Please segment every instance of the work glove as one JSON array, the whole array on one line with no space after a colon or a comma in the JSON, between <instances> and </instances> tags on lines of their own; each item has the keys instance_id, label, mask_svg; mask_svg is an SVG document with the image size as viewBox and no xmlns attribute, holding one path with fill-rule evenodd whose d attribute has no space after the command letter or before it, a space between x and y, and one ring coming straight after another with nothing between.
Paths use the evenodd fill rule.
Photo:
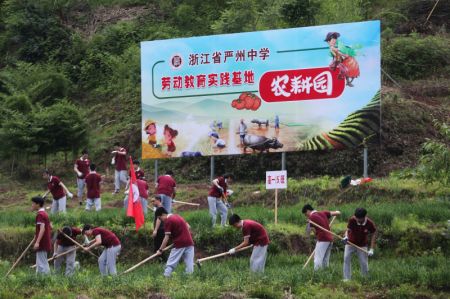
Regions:
<instances>
[{"instance_id":1,"label":"work glove","mask_svg":"<svg viewBox=\"0 0 450 299\"><path fill-rule=\"evenodd\" d=\"M233 208L232 207L231 203L227 202L226 204L225 202L225 206L229 209Z\"/></svg>"},{"instance_id":2,"label":"work glove","mask_svg":"<svg viewBox=\"0 0 450 299\"><path fill-rule=\"evenodd\" d=\"M368 253L369 258L370 257L374 255L374 250L371 248Z\"/></svg>"},{"instance_id":3,"label":"work glove","mask_svg":"<svg viewBox=\"0 0 450 299\"><path fill-rule=\"evenodd\" d=\"M347 245L348 239L348 237L343 237L345 238L341 239L341 243L344 245Z\"/></svg>"},{"instance_id":4,"label":"work glove","mask_svg":"<svg viewBox=\"0 0 450 299\"><path fill-rule=\"evenodd\" d=\"M231 256L232 255L236 253L236 252L235 248L230 249L228 252Z\"/></svg>"},{"instance_id":5,"label":"work glove","mask_svg":"<svg viewBox=\"0 0 450 299\"><path fill-rule=\"evenodd\" d=\"M67 195L71 200L73 198L73 194L69 192L68 191Z\"/></svg>"},{"instance_id":6,"label":"work glove","mask_svg":"<svg viewBox=\"0 0 450 299\"><path fill-rule=\"evenodd\" d=\"M223 187L219 186L218 188L222 194L224 191Z\"/></svg>"}]
</instances>

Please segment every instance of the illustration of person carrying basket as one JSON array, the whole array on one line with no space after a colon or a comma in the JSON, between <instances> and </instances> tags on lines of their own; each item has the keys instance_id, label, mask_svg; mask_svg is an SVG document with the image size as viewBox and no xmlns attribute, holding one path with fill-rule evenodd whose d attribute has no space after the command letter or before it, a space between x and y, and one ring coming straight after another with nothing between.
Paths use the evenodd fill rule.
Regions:
<instances>
[{"instance_id":1,"label":"illustration of person carrying basket","mask_svg":"<svg viewBox=\"0 0 450 299\"><path fill-rule=\"evenodd\" d=\"M338 40L340 33L336 32L329 32L327 35L325 40L328 44L330 48L330 55L334 58L330 64L330 69L333 71L337 69L339 72L338 78L343 80L345 77L346 81L346 85L350 87L354 86L352 83L355 77L356 78L360 76L359 64L355 58L356 52L354 48L347 46L342 42Z\"/></svg>"}]
</instances>

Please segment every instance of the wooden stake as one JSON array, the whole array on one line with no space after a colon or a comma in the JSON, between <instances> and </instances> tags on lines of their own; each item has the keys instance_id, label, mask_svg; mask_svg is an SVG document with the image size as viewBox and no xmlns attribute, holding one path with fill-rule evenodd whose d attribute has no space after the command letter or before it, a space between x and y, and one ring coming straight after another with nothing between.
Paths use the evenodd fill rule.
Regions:
<instances>
[{"instance_id":1,"label":"wooden stake","mask_svg":"<svg viewBox=\"0 0 450 299\"><path fill-rule=\"evenodd\" d=\"M75 247L65 252L59 254L52 257L47 260L49 262L53 261L53 260L66 255L70 253L79 249L78 247ZM91 240L88 245L90 245L96 240ZM29 267L32 268L36 268L37 265L36 264L32 266Z\"/></svg>"},{"instance_id":2,"label":"wooden stake","mask_svg":"<svg viewBox=\"0 0 450 299\"><path fill-rule=\"evenodd\" d=\"M275 224L277 224L278 220L278 189L275 189Z\"/></svg>"},{"instance_id":3,"label":"wooden stake","mask_svg":"<svg viewBox=\"0 0 450 299\"><path fill-rule=\"evenodd\" d=\"M32 240L26 248L15 262L8 272L6 273L5 278L8 276L17 265L27 252L34 243L35 239L34 237Z\"/></svg>"},{"instance_id":4,"label":"wooden stake","mask_svg":"<svg viewBox=\"0 0 450 299\"><path fill-rule=\"evenodd\" d=\"M77 246L84 251L87 251L84 249L86 249L85 247L72 238L70 237L62 231L61 230L57 230L61 233L67 238L71 241ZM89 250L87 252L93 256L97 258L98 258L98 256Z\"/></svg>"},{"instance_id":5,"label":"wooden stake","mask_svg":"<svg viewBox=\"0 0 450 299\"><path fill-rule=\"evenodd\" d=\"M181 201L173 200L172 202L174 203L187 205L196 206L200 206L200 204L196 203L185 202Z\"/></svg>"},{"instance_id":6,"label":"wooden stake","mask_svg":"<svg viewBox=\"0 0 450 299\"><path fill-rule=\"evenodd\" d=\"M333 235L341 240L345 239L341 236L333 232L326 229L310 220L308 220L310 223L323 230ZM368 254L368 251L364 249L349 241L347 241L348 244L360 250L361 251L366 252L364 253Z\"/></svg>"},{"instance_id":7,"label":"wooden stake","mask_svg":"<svg viewBox=\"0 0 450 299\"><path fill-rule=\"evenodd\" d=\"M143 260L137 264L128 269L119 275L122 275L130 272L147 262L160 255L157 252L149 257ZM170 244L172 245L166 247L163 251L169 250L169 249L173 247L173 244Z\"/></svg>"},{"instance_id":8,"label":"wooden stake","mask_svg":"<svg viewBox=\"0 0 450 299\"><path fill-rule=\"evenodd\" d=\"M229 255L229 253L228 252L224 252L219 254L207 257L200 259L197 260L197 264L202 262L205 261L213 259L224 256ZM235 253L240 252L246 250L253 247L253 245L248 245L250 246L243 247L235 251L237 252Z\"/></svg>"},{"instance_id":9,"label":"wooden stake","mask_svg":"<svg viewBox=\"0 0 450 299\"><path fill-rule=\"evenodd\" d=\"M315 253L315 248L307 260L302 269L305 269L308 264L314 255ZM330 222L330 228L336 217L337 216L333 216L332 220Z\"/></svg>"}]
</instances>

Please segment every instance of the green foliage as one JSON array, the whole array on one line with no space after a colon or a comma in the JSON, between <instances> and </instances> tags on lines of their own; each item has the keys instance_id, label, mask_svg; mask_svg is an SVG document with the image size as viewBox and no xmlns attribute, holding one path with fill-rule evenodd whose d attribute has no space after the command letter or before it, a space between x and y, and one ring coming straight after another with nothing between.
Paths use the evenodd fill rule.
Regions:
<instances>
[{"instance_id":1,"label":"green foliage","mask_svg":"<svg viewBox=\"0 0 450 299\"><path fill-rule=\"evenodd\" d=\"M32 104L29 98L26 94L17 94L6 97L5 96L4 104L6 108L15 111L19 112L23 114L27 114L32 111Z\"/></svg>"},{"instance_id":2,"label":"green foliage","mask_svg":"<svg viewBox=\"0 0 450 299\"><path fill-rule=\"evenodd\" d=\"M384 70L395 78L412 79L424 79L430 76L440 76L448 73L450 51L448 44L449 39L444 36L427 36L423 37L417 34L411 34L411 35L390 40L383 44L383 60L382 62Z\"/></svg>"},{"instance_id":3,"label":"green foliage","mask_svg":"<svg viewBox=\"0 0 450 299\"><path fill-rule=\"evenodd\" d=\"M43 153L63 151L71 151L75 152L82 147L86 143L87 135L87 123L83 111L68 101L64 100L57 103L51 106L39 109L35 115L35 126L42 129L36 136L39 146L39 152Z\"/></svg>"},{"instance_id":4,"label":"green foliage","mask_svg":"<svg viewBox=\"0 0 450 299\"><path fill-rule=\"evenodd\" d=\"M435 124L438 128L442 141L430 140L426 141L423 146L423 153L420 159L420 164L418 167L418 176L428 184L434 182L438 182L445 186L450 186L450 128L446 123L440 124L436 122Z\"/></svg>"},{"instance_id":5,"label":"green foliage","mask_svg":"<svg viewBox=\"0 0 450 299\"><path fill-rule=\"evenodd\" d=\"M215 33L230 33L252 31L256 30L257 14L257 6L254 0L230 0L228 3L228 8L223 11L220 18L214 23L211 27Z\"/></svg>"},{"instance_id":6,"label":"green foliage","mask_svg":"<svg viewBox=\"0 0 450 299\"><path fill-rule=\"evenodd\" d=\"M311 26L315 24L315 17L318 12L319 8L319 2L315 1L305 0L291 0L286 2L282 4L280 12L283 18L289 26L294 27L307 26Z\"/></svg>"},{"instance_id":7,"label":"green foliage","mask_svg":"<svg viewBox=\"0 0 450 299\"><path fill-rule=\"evenodd\" d=\"M361 21L368 19L368 13L370 1L368 0L343 0L339 1L329 0L323 0L317 2L320 3L320 9L316 15L316 19L318 24L330 24Z\"/></svg>"},{"instance_id":8,"label":"green foliage","mask_svg":"<svg viewBox=\"0 0 450 299\"><path fill-rule=\"evenodd\" d=\"M7 46L4 50L14 55L17 54L18 58L25 61L34 62L49 60L61 61L67 57L67 46L70 45L70 35L67 29L62 26L60 20L55 16L51 0L41 1L9 0L2 4L2 9L6 33L3 37Z\"/></svg>"}]
</instances>

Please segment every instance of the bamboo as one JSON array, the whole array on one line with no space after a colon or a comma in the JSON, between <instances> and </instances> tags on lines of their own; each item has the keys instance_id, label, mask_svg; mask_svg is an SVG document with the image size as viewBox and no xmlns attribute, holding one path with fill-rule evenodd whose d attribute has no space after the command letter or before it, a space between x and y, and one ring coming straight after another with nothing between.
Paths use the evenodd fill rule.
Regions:
<instances>
[{"instance_id":1,"label":"bamboo","mask_svg":"<svg viewBox=\"0 0 450 299\"><path fill-rule=\"evenodd\" d=\"M82 245L72 238L70 237L62 231L61 230L57 230L61 233L67 238L71 241L77 246L84 251L86 251L86 248ZM98 258L98 256L89 250L87 250L88 253L97 258Z\"/></svg>"},{"instance_id":2,"label":"bamboo","mask_svg":"<svg viewBox=\"0 0 450 299\"><path fill-rule=\"evenodd\" d=\"M53 261L53 260L66 255L70 253L79 249L78 247L75 247L65 252L59 254L52 257L47 260L49 262ZM96 240L92 240L89 242L89 246L90 245ZM30 268L34 268L38 265L34 264L36 265L30 266Z\"/></svg>"},{"instance_id":3,"label":"bamboo","mask_svg":"<svg viewBox=\"0 0 450 299\"><path fill-rule=\"evenodd\" d=\"M33 244L35 240L35 238L32 239L32 240L26 248L15 262L8 272L6 273L5 278L8 276L17 265L27 252Z\"/></svg>"},{"instance_id":4,"label":"bamboo","mask_svg":"<svg viewBox=\"0 0 450 299\"><path fill-rule=\"evenodd\" d=\"M130 272L147 262L160 255L157 253L156 253L148 257L137 264L126 270L122 273L119 275L122 275ZM170 245L163 249L163 251L164 251L168 250L173 247L173 244Z\"/></svg>"},{"instance_id":5,"label":"bamboo","mask_svg":"<svg viewBox=\"0 0 450 299\"><path fill-rule=\"evenodd\" d=\"M213 259L224 256L229 255L229 253L227 252L223 252L225 253L222 253L207 257L200 259L197 260L197 264L202 262L205 261ZM237 250L236 249L236 253L239 252L246 250L253 247L253 245L249 245L249 246L244 247Z\"/></svg>"},{"instance_id":6,"label":"bamboo","mask_svg":"<svg viewBox=\"0 0 450 299\"><path fill-rule=\"evenodd\" d=\"M344 239L343 237L335 233L324 228L310 220L308 220L310 223L331 234L338 238L342 240ZM347 241L348 244L360 250L361 251L365 252L366 254L370 253L368 251L364 249L349 241Z\"/></svg>"}]
</instances>

